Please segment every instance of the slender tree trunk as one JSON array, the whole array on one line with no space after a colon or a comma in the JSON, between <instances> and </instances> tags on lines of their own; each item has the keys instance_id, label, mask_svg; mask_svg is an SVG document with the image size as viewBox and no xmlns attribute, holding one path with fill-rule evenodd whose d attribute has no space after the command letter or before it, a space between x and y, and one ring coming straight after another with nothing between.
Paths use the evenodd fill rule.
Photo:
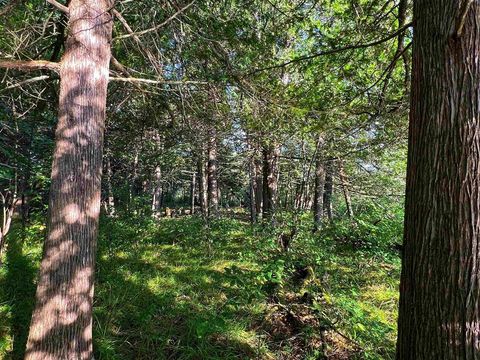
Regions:
<instances>
[{"instance_id":1,"label":"slender tree trunk","mask_svg":"<svg viewBox=\"0 0 480 360\"><path fill-rule=\"evenodd\" d=\"M194 170L192 173L191 192L191 215L194 215L195 211L195 207L196 189L196 173Z\"/></svg>"},{"instance_id":2,"label":"slender tree trunk","mask_svg":"<svg viewBox=\"0 0 480 360\"><path fill-rule=\"evenodd\" d=\"M162 182L162 173L161 168L160 166L156 166L155 170L154 179L154 184L152 202L152 214L154 218L159 218L161 213L161 200L163 191Z\"/></svg>"},{"instance_id":3,"label":"slender tree trunk","mask_svg":"<svg viewBox=\"0 0 480 360\"><path fill-rule=\"evenodd\" d=\"M414 1L414 37L412 93L411 103L403 259L400 292L399 329L397 347L397 359L458 359L471 360L480 358L480 170L480 63L479 59L480 41L480 3L476 1L459 1L453 0L421 1Z\"/></svg>"},{"instance_id":4,"label":"slender tree trunk","mask_svg":"<svg viewBox=\"0 0 480 360\"><path fill-rule=\"evenodd\" d=\"M108 10L111 3L104 0L71 0L69 7L69 29L65 53L61 64L60 83L59 120L56 133L56 144L52 169L48 226L36 295L36 303L30 327L25 358L29 360L54 360L63 359L92 360L92 311L95 255L99 216L102 164L103 138L109 70L112 20Z\"/></svg>"},{"instance_id":5,"label":"slender tree trunk","mask_svg":"<svg viewBox=\"0 0 480 360\"><path fill-rule=\"evenodd\" d=\"M207 169L208 177L208 213L209 217L214 217L218 216L219 204L219 193L217 179L217 140L216 131L214 127L212 126L209 132L208 151L208 171Z\"/></svg>"},{"instance_id":6,"label":"slender tree trunk","mask_svg":"<svg viewBox=\"0 0 480 360\"><path fill-rule=\"evenodd\" d=\"M207 168L205 152L203 146L201 146L199 155L197 161L197 167L199 175L199 198L200 206L203 217L208 217L208 196L207 192L208 186L208 175L206 169Z\"/></svg>"},{"instance_id":7,"label":"slender tree trunk","mask_svg":"<svg viewBox=\"0 0 480 360\"><path fill-rule=\"evenodd\" d=\"M250 158L249 159L249 170L250 176L249 185L250 189L249 193L250 197L250 218L252 223L255 223L257 220L257 216L256 195L257 191L256 184L257 186L256 179L257 174L256 176L255 169L256 171L254 160L254 154L251 154Z\"/></svg>"},{"instance_id":8,"label":"slender tree trunk","mask_svg":"<svg viewBox=\"0 0 480 360\"><path fill-rule=\"evenodd\" d=\"M315 183L314 206L314 232L318 231L321 226L324 208L323 210L323 201L325 182L325 171L324 162L320 156L317 156L315 172Z\"/></svg>"},{"instance_id":9,"label":"slender tree trunk","mask_svg":"<svg viewBox=\"0 0 480 360\"><path fill-rule=\"evenodd\" d=\"M339 160L338 164L338 173L345 201L347 212L348 217L351 218L354 216L353 211L351 200L350 192L348 188L348 183L346 175L345 176L344 164L342 160Z\"/></svg>"},{"instance_id":10,"label":"slender tree trunk","mask_svg":"<svg viewBox=\"0 0 480 360\"><path fill-rule=\"evenodd\" d=\"M133 204L134 198L137 194L138 186L138 173L139 153L139 149L135 147L134 152L134 157L131 167L132 165L132 177L129 184L129 204L128 202L129 207L128 207L130 211L134 208Z\"/></svg>"},{"instance_id":11,"label":"slender tree trunk","mask_svg":"<svg viewBox=\"0 0 480 360\"><path fill-rule=\"evenodd\" d=\"M115 201L113 192L113 188L112 181L113 173L111 165L111 160L110 156L107 156L106 162L107 162L107 194L107 204L108 216L114 216L116 211L115 206Z\"/></svg>"},{"instance_id":12,"label":"slender tree trunk","mask_svg":"<svg viewBox=\"0 0 480 360\"><path fill-rule=\"evenodd\" d=\"M247 138L248 146L250 151L249 160L249 187L250 209L250 217L251 223L255 223L258 219L256 198L258 190L257 187L257 175L256 170L257 170L255 162L256 154L256 149L252 140L249 135Z\"/></svg>"},{"instance_id":13,"label":"slender tree trunk","mask_svg":"<svg viewBox=\"0 0 480 360\"><path fill-rule=\"evenodd\" d=\"M256 148L256 154L254 158L255 178L255 208L257 222L259 217L263 211L263 184L262 167L262 163L259 157L258 150Z\"/></svg>"},{"instance_id":14,"label":"slender tree trunk","mask_svg":"<svg viewBox=\"0 0 480 360\"><path fill-rule=\"evenodd\" d=\"M263 219L273 219L275 211L276 199L278 184L278 161L280 154L280 147L276 145L263 146Z\"/></svg>"},{"instance_id":15,"label":"slender tree trunk","mask_svg":"<svg viewBox=\"0 0 480 360\"><path fill-rule=\"evenodd\" d=\"M333 161L326 161L325 177L325 181L323 199L323 204L324 212L329 220L331 221L333 217L332 199L333 193Z\"/></svg>"}]
</instances>

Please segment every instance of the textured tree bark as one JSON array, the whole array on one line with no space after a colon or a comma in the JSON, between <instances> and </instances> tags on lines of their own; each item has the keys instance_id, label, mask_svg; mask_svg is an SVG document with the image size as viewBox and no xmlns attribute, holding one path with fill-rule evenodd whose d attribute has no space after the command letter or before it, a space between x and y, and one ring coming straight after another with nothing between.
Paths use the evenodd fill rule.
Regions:
<instances>
[{"instance_id":1,"label":"textured tree bark","mask_svg":"<svg viewBox=\"0 0 480 360\"><path fill-rule=\"evenodd\" d=\"M212 126L209 131L208 150L208 167L207 171L208 175L208 213L209 217L214 217L218 216L219 204L219 195L217 177L217 137L215 128Z\"/></svg>"},{"instance_id":2,"label":"textured tree bark","mask_svg":"<svg viewBox=\"0 0 480 360\"><path fill-rule=\"evenodd\" d=\"M326 161L325 168L325 181L323 199L323 204L324 214L326 214L327 218L331 221L333 217L332 199L333 193L333 161Z\"/></svg>"},{"instance_id":3,"label":"textured tree bark","mask_svg":"<svg viewBox=\"0 0 480 360\"><path fill-rule=\"evenodd\" d=\"M325 182L325 171L324 162L321 156L317 156L315 171L315 183L314 206L314 226L313 231L316 232L321 227L323 214L323 201Z\"/></svg>"},{"instance_id":4,"label":"textured tree bark","mask_svg":"<svg viewBox=\"0 0 480 360\"><path fill-rule=\"evenodd\" d=\"M278 162L280 154L280 147L277 145L269 145L263 147L262 151L263 155L263 219L272 219L274 216L276 201L276 195L278 187Z\"/></svg>"},{"instance_id":5,"label":"textured tree bark","mask_svg":"<svg viewBox=\"0 0 480 360\"><path fill-rule=\"evenodd\" d=\"M56 133L56 144L52 169L48 226L36 295L36 303L31 322L25 358L29 360L92 359L92 309L95 255L100 203L103 139L107 89L109 70L112 23L109 12L110 1L72 0L69 6L69 28L65 52L60 69L60 79L59 120Z\"/></svg>"},{"instance_id":6,"label":"textured tree bark","mask_svg":"<svg viewBox=\"0 0 480 360\"><path fill-rule=\"evenodd\" d=\"M400 292L400 306L398 328L397 359L480 359L480 186L480 95L480 3L451 0L423 1L417 0L414 4L415 29L414 34L412 91L409 137L404 247ZM464 19L463 32L461 28Z\"/></svg>"}]
</instances>

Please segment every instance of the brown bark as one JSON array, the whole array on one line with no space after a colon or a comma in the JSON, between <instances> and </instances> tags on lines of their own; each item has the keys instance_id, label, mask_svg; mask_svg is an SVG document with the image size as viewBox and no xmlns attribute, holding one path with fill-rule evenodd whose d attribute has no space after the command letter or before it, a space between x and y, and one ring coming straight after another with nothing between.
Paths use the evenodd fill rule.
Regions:
<instances>
[{"instance_id":1,"label":"brown bark","mask_svg":"<svg viewBox=\"0 0 480 360\"><path fill-rule=\"evenodd\" d=\"M211 217L215 217L218 215L219 205L219 197L217 177L217 140L216 131L214 127L209 130L208 151L208 167L207 171L208 175L208 215Z\"/></svg>"},{"instance_id":2,"label":"brown bark","mask_svg":"<svg viewBox=\"0 0 480 360\"><path fill-rule=\"evenodd\" d=\"M410 120L403 259L400 292L400 304L398 330L397 359L478 359L480 355L480 233L480 143L479 130L480 108L480 63L477 58L480 47L480 4L474 1L467 11L461 35L457 35L456 25L462 22L462 2L452 0L414 1L415 30L414 35L412 93Z\"/></svg>"},{"instance_id":3,"label":"brown bark","mask_svg":"<svg viewBox=\"0 0 480 360\"><path fill-rule=\"evenodd\" d=\"M92 309L95 255L100 203L103 139L110 52L112 24L108 9L111 4L107 1L72 0L69 6L69 31L60 71L59 121L56 133L56 143L52 168L48 226L36 295L36 304L32 318L26 352L26 360L92 359Z\"/></svg>"}]
</instances>

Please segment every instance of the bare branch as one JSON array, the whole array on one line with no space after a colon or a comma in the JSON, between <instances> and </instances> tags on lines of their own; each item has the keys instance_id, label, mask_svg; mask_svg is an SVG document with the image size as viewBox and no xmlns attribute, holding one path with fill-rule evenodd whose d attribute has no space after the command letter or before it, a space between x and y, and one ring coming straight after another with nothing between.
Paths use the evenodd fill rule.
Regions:
<instances>
[{"instance_id":1,"label":"bare branch","mask_svg":"<svg viewBox=\"0 0 480 360\"><path fill-rule=\"evenodd\" d=\"M141 31L118 36L113 39L114 40L118 40L128 38L135 36L140 36L145 34L151 32L155 31L161 28L177 17L193 5L196 1L196 0L191 1L189 4L177 11L177 12L161 23L151 28Z\"/></svg>"},{"instance_id":2,"label":"bare branch","mask_svg":"<svg viewBox=\"0 0 480 360\"><path fill-rule=\"evenodd\" d=\"M46 75L42 75L37 77L36 77L25 80L15 84L9 86L3 89L3 91L6 90L14 88L23 86L24 85L39 81L50 79L50 76Z\"/></svg>"},{"instance_id":3,"label":"bare branch","mask_svg":"<svg viewBox=\"0 0 480 360\"><path fill-rule=\"evenodd\" d=\"M127 77L129 78L121 77L110 77L109 79L110 81L114 81L132 83L158 84L175 85L204 85L208 84L208 82L202 81L180 81L158 80L150 79Z\"/></svg>"},{"instance_id":4,"label":"bare branch","mask_svg":"<svg viewBox=\"0 0 480 360\"><path fill-rule=\"evenodd\" d=\"M150 50L143 44L138 36L134 34L134 32L128 23L119 11L113 9L112 12L115 17L119 20L129 35L131 35L139 47L141 51L143 51L155 69L158 74L162 74L162 67L159 61L155 57Z\"/></svg>"},{"instance_id":5,"label":"bare branch","mask_svg":"<svg viewBox=\"0 0 480 360\"><path fill-rule=\"evenodd\" d=\"M60 3L55 0L45 0L49 3L55 7L59 10L67 14L69 13L69 11L68 7Z\"/></svg>"},{"instance_id":6,"label":"bare branch","mask_svg":"<svg viewBox=\"0 0 480 360\"><path fill-rule=\"evenodd\" d=\"M246 74L247 75L252 75L256 73L268 70L284 67L297 62L313 59L317 57L334 54L349 50L360 49L371 47L381 44L390 40L397 37L413 25L413 22L410 22L399 29L393 33L383 38L369 43L349 45L341 48L331 49L323 51L309 55L297 57L283 63L270 66L262 68L256 69Z\"/></svg>"},{"instance_id":7,"label":"bare branch","mask_svg":"<svg viewBox=\"0 0 480 360\"><path fill-rule=\"evenodd\" d=\"M56 62L52 62L43 60L32 60L28 61L18 60L0 60L0 68L13 69L28 71L39 70L50 70L58 72L60 68L60 64Z\"/></svg>"}]
</instances>

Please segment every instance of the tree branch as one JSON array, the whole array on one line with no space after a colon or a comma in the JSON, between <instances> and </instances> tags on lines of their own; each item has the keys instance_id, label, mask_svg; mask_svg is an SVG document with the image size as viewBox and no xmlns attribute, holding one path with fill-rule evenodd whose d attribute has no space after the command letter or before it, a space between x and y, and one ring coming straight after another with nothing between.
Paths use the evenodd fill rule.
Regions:
<instances>
[{"instance_id":1,"label":"tree branch","mask_svg":"<svg viewBox=\"0 0 480 360\"><path fill-rule=\"evenodd\" d=\"M58 72L60 68L60 64L56 62L52 62L43 60L33 60L29 61L17 60L0 60L0 68L13 69L28 71L39 70L49 70L53 71Z\"/></svg>"},{"instance_id":2,"label":"tree branch","mask_svg":"<svg viewBox=\"0 0 480 360\"><path fill-rule=\"evenodd\" d=\"M69 13L69 11L68 7L60 3L55 0L45 0L59 10L67 14Z\"/></svg>"},{"instance_id":3,"label":"tree branch","mask_svg":"<svg viewBox=\"0 0 480 360\"><path fill-rule=\"evenodd\" d=\"M194 0L187 5L179 10L174 14L160 24L148 29L141 31L118 36L113 39L114 41L117 40L128 38L135 36L140 36L150 32L156 31L167 24L189 8L197 1L195 0Z\"/></svg>"},{"instance_id":4,"label":"tree branch","mask_svg":"<svg viewBox=\"0 0 480 360\"><path fill-rule=\"evenodd\" d=\"M50 76L46 75L43 75L36 77L25 80L15 84L9 86L3 89L3 91L6 90L18 87L20 87L27 84L39 81L44 80L50 79Z\"/></svg>"},{"instance_id":5,"label":"tree branch","mask_svg":"<svg viewBox=\"0 0 480 360\"><path fill-rule=\"evenodd\" d=\"M334 54L349 50L360 49L371 47L381 44L395 38L413 25L413 22L410 22L399 29L393 33L383 38L369 43L350 45L344 47L333 49L323 51L309 55L297 57L283 63L270 66L262 68L256 69L246 74L247 75L252 75L256 73L274 69L284 67L297 62L313 59L317 57Z\"/></svg>"},{"instance_id":6,"label":"tree branch","mask_svg":"<svg viewBox=\"0 0 480 360\"><path fill-rule=\"evenodd\" d=\"M110 76L109 81L114 81L132 83L158 84L175 85L204 85L208 84L208 82L202 81L180 81L158 80L141 78L125 77L111 77Z\"/></svg>"}]
</instances>

